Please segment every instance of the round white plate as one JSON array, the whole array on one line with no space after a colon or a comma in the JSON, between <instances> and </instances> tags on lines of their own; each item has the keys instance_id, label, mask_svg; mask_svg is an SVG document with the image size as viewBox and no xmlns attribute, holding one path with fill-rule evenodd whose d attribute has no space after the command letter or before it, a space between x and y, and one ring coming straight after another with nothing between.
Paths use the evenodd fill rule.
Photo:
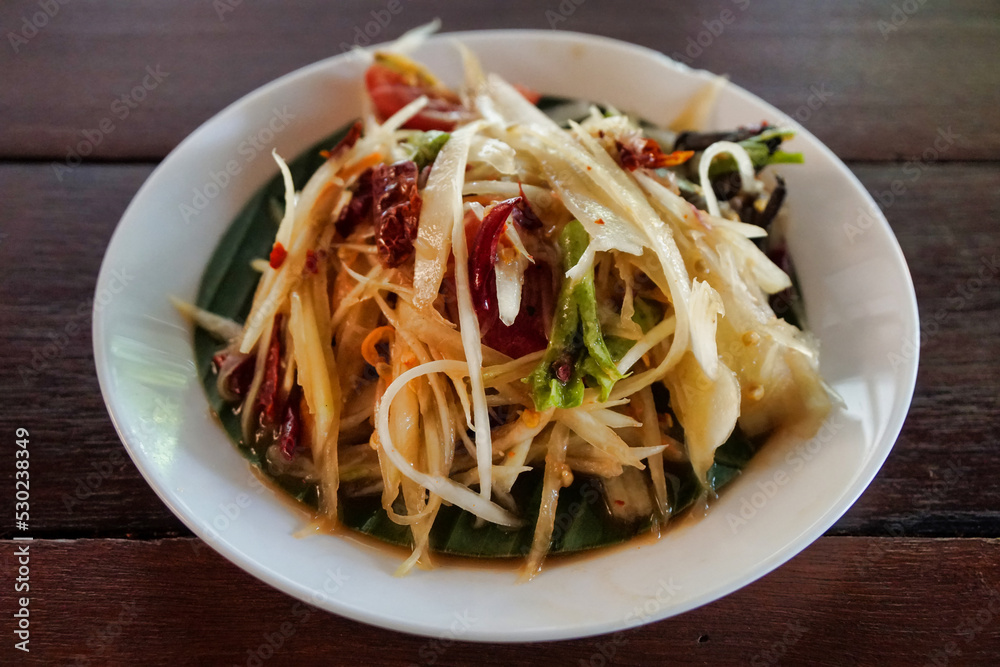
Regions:
<instances>
[{"instance_id":1,"label":"round white plate","mask_svg":"<svg viewBox=\"0 0 1000 667\"><path fill-rule=\"evenodd\" d=\"M856 501L886 459L907 413L915 381L919 331L915 297L904 258L878 207L849 170L813 136L802 129L790 148L804 153L806 165L778 165L789 186L790 240L814 332L822 342L822 374L846 401L812 442L764 453L713 504L707 515L653 543L645 542L550 566L533 582L517 585L511 569L448 566L395 579L398 554L332 535L295 538L303 517L252 477L247 464L211 415L195 371L191 329L167 302L170 294L193 301L203 269L222 234L251 195L277 172L270 149L290 159L359 114L363 61L347 53L298 70L244 97L201 126L169 155L144 184L125 213L106 252L97 286L93 333L97 371L110 414L134 462L158 495L198 536L246 571L291 595L341 615L401 631L469 640L510 641L554 640L615 631L684 612L732 592L783 564L821 535ZM672 119L708 78L651 50L604 38L555 31L492 31L436 35L414 55L453 84L460 80L460 58L453 44L459 39L477 53L487 69L542 92L610 103L662 124ZM719 130L762 120L789 122L781 112L734 85L726 85L710 123Z\"/></svg>"}]
</instances>

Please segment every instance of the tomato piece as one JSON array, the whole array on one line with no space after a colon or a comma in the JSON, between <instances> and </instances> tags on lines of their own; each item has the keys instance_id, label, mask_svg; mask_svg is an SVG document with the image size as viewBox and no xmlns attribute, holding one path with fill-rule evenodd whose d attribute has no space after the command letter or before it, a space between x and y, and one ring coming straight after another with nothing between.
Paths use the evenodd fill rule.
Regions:
<instances>
[{"instance_id":1,"label":"tomato piece","mask_svg":"<svg viewBox=\"0 0 1000 667\"><path fill-rule=\"evenodd\" d=\"M409 77L382 64L376 63L368 68L365 77L365 84L379 120L384 121L406 105L422 96L427 96L428 104L402 127L406 128L425 131L433 130L450 131L458 124L471 118L472 114L465 108L457 95L446 89L430 86L414 77Z\"/></svg>"},{"instance_id":2,"label":"tomato piece","mask_svg":"<svg viewBox=\"0 0 1000 667\"><path fill-rule=\"evenodd\" d=\"M526 99L533 105L537 105L542 97L542 94L528 87L518 84L512 84L515 89Z\"/></svg>"}]
</instances>

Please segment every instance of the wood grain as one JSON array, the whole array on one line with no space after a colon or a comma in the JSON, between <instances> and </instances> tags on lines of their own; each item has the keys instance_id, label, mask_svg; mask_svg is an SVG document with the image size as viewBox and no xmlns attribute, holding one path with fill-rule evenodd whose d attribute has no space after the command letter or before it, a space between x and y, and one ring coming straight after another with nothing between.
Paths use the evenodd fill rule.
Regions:
<instances>
[{"instance_id":1,"label":"wood grain","mask_svg":"<svg viewBox=\"0 0 1000 667\"><path fill-rule=\"evenodd\" d=\"M140 534L190 534L161 503L127 457L108 416L96 379L91 342L91 309L98 270L111 235L128 202L151 171L150 166L121 166L79 167L66 174L61 183L46 165L0 165L0 200L4 201L0 264L7 269L0 273L0 321L4 342L0 360L0 421L6 434L21 426L30 430L32 466L38 477L32 491L33 535L84 536ZM13 487L13 466L3 469L4 484ZM13 495L3 495L4 506L13 501ZM5 521L3 531L8 535L13 526Z\"/></svg>"},{"instance_id":2,"label":"wood grain","mask_svg":"<svg viewBox=\"0 0 1000 667\"><path fill-rule=\"evenodd\" d=\"M316 611L260 582L207 549L192 549L193 539L37 541L31 545L32 586L31 621L36 631L25 664L114 665L236 665L416 665L641 665L668 659L672 664L772 664L851 665L988 664L1000 651L1000 544L995 540L945 540L826 537L767 577L715 603L683 615L629 631L579 640L526 645L472 644L447 638L421 638L363 625L326 612ZM10 562L11 544L6 543L3 557Z\"/></svg>"},{"instance_id":3,"label":"wood grain","mask_svg":"<svg viewBox=\"0 0 1000 667\"><path fill-rule=\"evenodd\" d=\"M0 648L0 663L92 665L415 665L590 665L701 664L918 665L995 664L1000 651L1000 540L1000 505L1000 461L1000 264L1000 68L996 67L1000 17L992 0L838 3L809 0L608 3L600 0L487 0L464 2L398 0L399 14L384 13L391 1L167 0L63 2L11 0L0 9L0 257L0 433L28 427L32 438L31 654ZM379 42L436 17L447 29L518 28L569 30L606 35L650 47L722 74L780 108L829 145L882 203L911 269L922 321L920 372L910 414L894 450L872 485L827 535L773 574L715 603L669 620L614 635L546 644L486 646L398 634L309 609L230 564L192 536L156 497L126 455L103 406L91 358L90 307L100 261L118 219L155 164L193 129L232 102L278 76L340 52L363 30L376 26ZM0 521L0 566L5 587L16 562L9 523ZM924 166L906 162L930 154L940 135L957 135ZM0 486L13 488L13 467L1 467ZM4 493L0 509L12 510L12 496ZM78 147L86 164L73 168Z\"/></svg>"},{"instance_id":4,"label":"wood grain","mask_svg":"<svg viewBox=\"0 0 1000 667\"><path fill-rule=\"evenodd\" d=\"M907 259L915 287L922 326L919 373L911 409L901 435L885 466L864 496L832 530L837 534L997 536L1000 528L1000 487L978 476L978 471L996 465L996 444L1000 439L1000 227L1000 201L993 195L1000 187L1000 171L994 167L934 166L923 172L916 181L900 166L863 165L852 168L876 198L892 191L893 184L905 184L906 190L884 209Z\"/></svg>"},{"instance_id":5,"label":"wood grain","mask_svg":"<svg viewBox=\"0 0 1000 667\"><path fill-rule=\"evenodd\" d=\"M2 309L5 344L0 355L0 373L13 380L0 384L3 427L25 426L33 431L33 451L47 480L34 497L37 536L166 536L190 534L155 496L126 457L104 409L93 368L88 314L100 259L120 214L151 168L144 165L93 165L74 169L59 182L48 165L0 165L0 192L6 237L0 241ZM980 270L1000 252L1000 204L994 195L1000 188L1000 171L989 165L941 164L930 166L912 183L900 165L860 165L854 171L874 194L890 190L893 182L905 178L909 189L885 210L910 264L925 327L920 369L913 406L900 439L882 471L858 503L832 529L833 534L936 536L997 536L1000 532L1000 465L994 451L1000 436L1000 295L997 272L973 292ZM0 477L11 480L12 470L4 469ZM932 330L926 323L940 321Z\"/></svg>"},{"instance_id":6,"label":"wood grain","mask_svg":"<svg viewBox=\"0 0 1000 667\"><path fill-rule=\"evenodd\" d=\"M341 52L365 29L377 28L376 41L395 38L405 30L442 16L445 30L516 28L571 30L625 39L670 54L696 67L730 75L733 80L799 120L844 159L887 160L918 156L933 144L939 130L951 129L960 136L942 159L981 160L1000 158L1000 69L995 66L1000 30L995 4L989 0L913 4L917 9L906 14L891 0L861 3L784 0L764 3L745 0L607 3L577 0L448 2L399 0L399 14L388 14L383 2L308 0L300 3L175 0L168 2L95 0L86 4L68 3L25 43L8 41L0 53L0 157L76 161L75 146L91 161L159 159L205 120L246 93L297 68ZM0 25L14 35L40 10L35 0L0 3ZM381 14L384 26L371 22ZM149 79L149 68L161 75Z\"/></svg>"}]
</instances>

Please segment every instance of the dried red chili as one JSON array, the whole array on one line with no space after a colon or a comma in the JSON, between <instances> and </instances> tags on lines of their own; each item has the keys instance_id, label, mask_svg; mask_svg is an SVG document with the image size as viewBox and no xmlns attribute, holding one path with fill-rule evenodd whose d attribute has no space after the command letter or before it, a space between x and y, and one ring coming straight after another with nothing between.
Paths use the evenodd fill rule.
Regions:
<instances>
[{"instance_id":1,"label":"dried red chili","mask_svg":"<svg viewBox=\"0 0 1000 667\"><path fill-rule=\"evenodd\" d=\"M357 141L361 136L363 128L363 122L358 119L351 127L343 138L330 150L326 152L326 158L332 159L337 157L354 146Z\"/></svg>"},{"instance_id":2,"label":"dried red chili","mask_svg":"<svg viewBox=\"0 0 1000 667\"><path fill-rule=\"evenodd\" d=\"M379 261L387 268L397 267L412 255L422 202L418 189L419 170L413 161L404 161L389 165L379 165L373 168L371 180L372 200L372 211L375 227L375 238Z\"/></svg>"},{"instance_id":3,"label":"dried red chili","mask_svg":"<svg viewBox=\"0 0 1000 667\"><path fill-rule=\"evenodd\" d=\"M366 221L371 222L372 202L372 177L373 169L370 168L362 172L355 183L353 195L349 203L342 209L341 214L335 225L338 234L345 238L351 234L358 225Z\"/></svg>"},{"instance_id":4,"label":"dried red chili","mask_svg":"<svg viewBox=\"0 0 1000 667\"><path fill-rule=\"evenodd\" d=\"M516 224L525 229L538 229L542 227L542 223L532 208L523 190L523 186L519 183L520 200L515 205L512 216Z\"/></svg>"},{"instance_id":5,"label":"dried red chili","mask_svg":"<svg viewBox=\"0 0 1000 667\"><path fill-rule=\"evenodd\" d=\"M277 444L284 459L291 461L299 446L301 435L301 422L299 414L300 398L300 390L298 385L294 385L289 395L286 405L283 419L277 433Z\"/></svg>"},{"instance_id":6,"label":"dried red chili","mask_svg":"<svg viewBox=\"0 0 1000 667\"><path fill-rule=\"evenodd\" d=\"M272 425L277 421L278 407L278 390L281 355L281 342L280 337L281 316L277 315L274 320L268 351L265 361L265 368L262 382L256 401L260 408L261 422L267 425Z\"/></svg>"},{"instance_id":7,"label":"dried red chili","mask_svg":"<svg viewBox=\"0 0 1000 667\"><path fill-rule=\"evenodd\" d=\"M228 349L218 352L212 359L214 370L218 373L228 373L223 380L226 388L234 396L241 397L245 395L253 379L255 355L242 355L237 352Z\"/></svg>"},{"instance_id":8,"label":"dried red chili","mask_svg":"<svg viewBox=\"0 0 1000 667\"><path fill-rule=\"evenodd\" d=\"M639 168L647 168L651 169L674 166L684 163L694 155L694 151L675 151L666 155L655 140L637 136L629 138L624 142L616 141L621 163L624 168L633 171Z\"/></svg>"}]
</instances>

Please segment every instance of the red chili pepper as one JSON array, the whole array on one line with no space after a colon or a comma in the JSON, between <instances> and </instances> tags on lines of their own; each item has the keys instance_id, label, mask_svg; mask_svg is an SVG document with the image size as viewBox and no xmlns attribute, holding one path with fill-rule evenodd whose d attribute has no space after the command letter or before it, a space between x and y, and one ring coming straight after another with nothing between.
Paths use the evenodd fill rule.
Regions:
<instances>
[{"instance_id":1,"label":"red chili pepper","mask_svg":"<svg viewBox=\"0 0 1000 667\"><path fill-rule=\"evenodd\" d=\"M331 159L337 157L354 146L357 141L361 136L363 128L363 123L359 120L354 123L343 138L336 144L334 148L329 151L325 151L327 159Z\"/></svg>"},{"instance_id":2,"label":"red chili pepper","mask_svg":"<svg viewBox=\"0 0 1000 667\"><path fill-rule=\"evenodd\" d=\"M497 246L506 221L521 197L515 197L495 204L484 216L469 256L471 289L475 307L480 316L480 322L483 327L483 314L487 315L486 326L490 325L497 316L495 277L495 264L497 256Z\"/></svg>"},{"instance_id":3,"label":"red chili pepper","mask_svg":"<svg viewBox=\"0 0 1000 667\"><path fill-rule=\"evenodd\" d=\"M309 249L306 254L305 269L308 273L314 274L318 273L318 265L317 256L313 250Z\"/></svg>"},{"instance_id":4,"label":"red chili pepper","mask_svg":"<svg viewBox=\"0 0 1000 667\"><path fill-rule=\"evenodd\" d=\"M497 318L483 336L483 343L513 358L517 358L547 348L548 340L544 327L545 320L543 310L545 303L544 290L548 289L551 279L550 268L542 261L536 259L536 263L526 268L522 289L521 308L515 320L509 327ZM495 303L495 273L492 289Z\"/></svg>"},{"instance_id":5,"label":"red chili pepper","mask_svg":"<svg viewBox=\"0 0 1000 667\"><path fill-rule=\"evenodd\" d=\"M528 211L534 220L538 220L522 197L517 197L494 204L484 217L471 248L469 260L470 284L474 304L479 320L483 342L494 349L516 358L547 347L547 338L543 329L543 290L548 281L548 267L540 260L526 269L522 289L521 309L514 321L509 327L499 320L495 264L497 257L497 247L508 217L512 216L519 225L517 211Z\"/></svg>"},{"instance_id":6,"label":"red chili pepper","mask_svg":"<svg viewBox=\"0 0 1000 667\"><path fill-rule=\"evenodd\" d=\"M299 385L295 385L288 398L283 419L277 434L277 444L284 459L291 461L300 443L301 431L301 425L299 413L300 399Z\"/></svg>"},{"instance_id":7,"label":"red chili pepper","mask_svg":"<svg viewBox=\"0 0 1000 667\"><path fill-rule=\"evenodd\" d=\"M538 229L542 227L542 223L533 210L523 190L523 186L519 182L520 201L516 204L512 215L515 222L521 227L525 229Z\"/></svg>"},{"instance_id":8,"label":"red chili pepper","mask_svg":"<svg viewBox=\"0 0 1000 667\"><path fill-rule=\"evenodd\" d=\"M404 161L389 165L379 165L373 168L372 179L372 213L374 220L377 251L381 263L388 268L397 267L412 255L422 202L417 185L419 174L416 164L412 161Z\"/></svg>"},{"instance_id":9,"label":"red chili pepper","mask_svg":"<svg viewBox=\"0 0 1000 667\"><path fill-rule=\"evenodd\" d=\"M278 269L283 263L288 254L286 250L280 242L276 242L273 247L269 259L269 264L272 269Z\"/></svg>"},{"instance_id":10,"label":"red chili pepper","mask_svg":"<svg viewBox=\"0 0 1000 667\"><path fill-rule=\"evenodd\" d=\"M542 292L550 282L549 269L548 265L539 260L524 270L524 284L521 288L521 309L513 323L509 327L497 318L483 336L483 342L495 350L515 359L544 349L550 344L545 332L545 319L542 311L545 302ZM493 299L496 300L496 283L494 277L493 288Z\"/></svg>"},{"instance_id":11,"label":"red chili pepper","mask_svg":"<svg viewBox=\"0 0 1000 667\"><path fill-rule=\"evenodd\" d=\"M252 381L254 372L255 355L240 355L240 359L235 362L235 367L227 369L228 375L225 379L226 386L233 395L241 397L245 395ZM217 374L222 370L227 360L231 354L240 354L236 352L230 353L224 350L213 356L212 363Z\"/></svg>"},{"instance_id":12,"label":"red chili pepper","mask_svg":"<svg viewBox=\"0 0 1000 667\"><path fill-rule=\"evenodd\" d=\"M342 210L339 218L336 223L336 232L345 238L351 234L358 225L366 221L371 222L373 196L372 191L372 180L373 168L369 168L360 174L355 184L354 192L350 201Z\"/></svg>"},{"instance_id":13,"label":"red chili pepper","mask_svg":"<svg viewBox=\"0 0 1000 667\"><path fill-rule=\"evenodd\" d=\"M260 407L261 422L268 426L276 423L278 411L278 389L281 354L281 343L280 334L281 316L277 315L274 320L268 352L265 361L265 368L262 383L257 398L257 403Z\"/></svg>"}]
</instances>

